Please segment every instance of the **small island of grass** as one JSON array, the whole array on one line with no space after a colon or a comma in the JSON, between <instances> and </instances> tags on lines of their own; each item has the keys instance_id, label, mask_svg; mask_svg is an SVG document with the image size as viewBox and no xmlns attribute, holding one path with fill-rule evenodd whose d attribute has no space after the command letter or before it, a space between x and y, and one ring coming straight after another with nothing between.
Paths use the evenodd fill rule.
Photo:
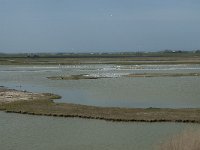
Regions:
<instances>
[{"instance_id":1,"label":"small island of grass","mask_svg":"<svg viewBox=\"0 0 200 150\"><path fill-rule=\"evenodd\" d=\"M75 75L61 76L57 76L47 77L48 79L55 80L75 80L90 79L96 79L105 78L109 78L107 77L99 77L91 76L87 74L78 74L80 75Z\"/></svg>"},{"instance_id":2,"label":"small island of grass","mask_svg":"<svg viewBox=\"0 0 200 150\"><path fill-rule=\"evenodd\" d=\"M199 77L200 75L200 73L137 73L135 74L129 74L124 76L127 77L184 77L195 76Z\"/></svg>"},{"instance_id":3,"label":"small island of grass","mask_svg":"<svg viewBox=\"0 0 200 150\"><path fill-rule=\"evenodd\" d=\"M128 77L132 78L137 77L200 77L200 73L134 73L136 74L131 74L118 76L118 78L121 77ZM79 74L77 75L73 75L61 76L57 76L47 77L48 79L55 80L78 80L89 79L93 79L110 78L116 78L115 76L111 77L113 76L92 76L88 74Z\"/></svg>"},{"instance_id":4,"label":"small island of grass","mask_svg":"<svg viewBox=\"0 0 200 150\"><path fill-rule=\"evenodd\" d=\"M75 117L93 119L98 119L110 121L129 121L152 122L181 122L200 123L200 108L183 108L179 109L159 108L130 108L108 107L101 107L81 105L77 104L61 103L57 103L52 100L60 98L60 96L52 94L46 93L34 93L23 91L19 91L2 87L0 89L0 110L7 112L27 114L36 115L52 116L59 117Z\"/></svg>"}]
</instances>

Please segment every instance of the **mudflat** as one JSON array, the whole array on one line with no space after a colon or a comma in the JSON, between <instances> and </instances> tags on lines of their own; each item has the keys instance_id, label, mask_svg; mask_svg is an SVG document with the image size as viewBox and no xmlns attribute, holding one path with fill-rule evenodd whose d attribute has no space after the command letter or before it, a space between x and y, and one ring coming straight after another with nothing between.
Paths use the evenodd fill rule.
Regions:
<instances>
[{"instance_id":1,"label":"mudflat","mask_svg":"<svg viewBox=\"0 0 200 150\"><path fill-rule=\"evenodd\" d=\"M118 78L121 77L128 77L132 78L145 77L200 77L200 73L134 73L136 74L131 74L119 76ZM78 75L59 76L55 76L47 77L48 79L55 80L78 80L89 79L93 79L110 78L117 78L115 77L107 77L101 76L103 77L99 76L99 77L88 75L90 74L80 74Z\"/></svg>"},{"instance_id":2,"label":"mudflat","mask_svg":"<svg viewBox=\"0 0 200 150\"><path fill-rule=\"evenodd\" d=\"M19 101L29 101L39 99L43 99L47 97L49 95L42 93L44 94L35 93L24 91L19 91L12 89L8 89L1 87L0 88L0 104L3 103L9 103Z\"/></svg>"}]
</instances>

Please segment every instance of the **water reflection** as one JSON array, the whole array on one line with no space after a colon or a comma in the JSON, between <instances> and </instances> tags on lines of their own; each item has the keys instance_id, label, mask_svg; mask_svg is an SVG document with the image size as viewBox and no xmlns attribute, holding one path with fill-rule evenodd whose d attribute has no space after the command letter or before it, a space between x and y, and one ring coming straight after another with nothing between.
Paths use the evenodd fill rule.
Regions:
<instances>
[{"instance_id":1,"label":"water reflection","mask_svg":"<svg viewBox=\"0 0 200 150\"><path fill-rule=\"evenodd\" d=\"M76 74L116 75L120 75L132 73L164 72L171 73L200 72L200 65L148 65L134 66L128 65L124 66L108 65L79 65L75 66L0 66L0 81L2 85L12 88L37 92L48 92L62 95L62 99L58 102L66 102L102 106L138 107L199 107L200 103L199 99L200 95L200 77L190 77L138 78L127 78L123 77L117 78L109 78L94 80L62 81L55 80L50 80L45 77L52 76ZM156 145L163 141L170 136L180 132L186 128L199 128L199 125L194 124L168 123L120 123L95 120L60 118L14 114L8 114L0 111L0 140L1 150L15 149L16 150L45 150L43 149L53 150L57 149L84 150L93 149L98 150L102 149L113 150L119 150L123 149L130 150L151 150Z\"/></svg>"},{"instance_id":2,"label":"water reflection","mask_svg":"<svg viewBox=\"0 0 200 150\"><path fill-rule=\"evenodd\" d=\"M62 99L57 102L66 102L100 106L134 107L174 107L172 108L181 107L200 107L200 103L199 99L200 95L199 88L200 90L200 77L166 77L144 78L132 78L120 77L121 75L133 73L147 73L151 72L158 73L200 73L200 65L126 65L122 66L112 65L103 65L82 65L60 66L0 66L0 77L1 85L7 86L11 88L14 88L36 92L49 92L61 95ZM117 78L109 78L94 80L63 81L47 79L48 76L61 76L70 75L73 74L89 74L95 76L100 76L119 77Z\"/></svg>"}]
</instances>

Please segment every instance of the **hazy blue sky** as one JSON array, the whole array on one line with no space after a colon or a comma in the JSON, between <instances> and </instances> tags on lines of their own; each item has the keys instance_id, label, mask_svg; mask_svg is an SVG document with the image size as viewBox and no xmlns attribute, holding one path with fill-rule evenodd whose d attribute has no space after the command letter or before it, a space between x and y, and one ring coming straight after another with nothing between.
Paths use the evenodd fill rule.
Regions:
<instances>
[{"instance_id":1,"label":"hazy blue sky","mask_svg":"<svg viewBox=\"0 0 200 150\"><path fill-rule=\"evenodd\" d=\"M187 50L200 49L200 0L0 0L0 52L75 52L120 51L152 51L168 49L180 49Z\"/></svg>"}]
</instances>

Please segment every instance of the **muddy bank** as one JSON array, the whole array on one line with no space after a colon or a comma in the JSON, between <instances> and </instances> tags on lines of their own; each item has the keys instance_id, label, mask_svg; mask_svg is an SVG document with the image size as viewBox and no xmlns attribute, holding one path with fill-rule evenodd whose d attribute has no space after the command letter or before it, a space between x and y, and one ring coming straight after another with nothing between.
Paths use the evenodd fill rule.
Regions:
<instances>
[{"instance_id":1,"label":"muddy bank","mask_svg":"<svg viewBox=\"0 0 200 150\"><path fill-rule=\"evenodd\" d=\"M137 73L135 74L131 74L119 76L120 77L131 77L129 78L138 77L187 77L191 76L191 77L193 76L200 77L200 73ZM102 76L98 77L92 76L88 74L78 74L80 75L75 75L61 76L57 76L47 77L48 79L55 80L76 80L89 79L93 79L110 78L117 78L115 77L107 77Z\"/></svg>"},{"instance_id":2,"label":"muddy bank","mask_svg":"<svg viewBox=\"0 0 200 150\"><path fill-rule=\"evenodd\" d=\"M183 77L192 76L196 76L200 77L200 73L142 73L140 74L133 74L125 75L125 77Z\"/></svg>"},{"instance_id":3,"label":"muddy bank","mask_svg":"<svg viewBox=\"0 0 200 150\"><path fill-rule=\"evenodd\" d=\"M26 91L19 91L12 89L8 89L4 87L0 86L0 104L4 104L20 101L31 101L42 99L40 100L49 99L60 98L60 96L51 94L49 93L34 93Z\"/></svg>"},{"instance_id":4,"label":"muddy bank","mask_svg":"<svg viewBox=\"0 0 200 150\"><path fill-rule=\"evenodd\" d=\"M76 104L58 103L57 104L51 100L59 97L51 94L41 94L42 95L46 95L41 97L40 98L40 93L35 99L21 100L22 99L14 100L8 103L5 101L0 104L0 109L6 112L18 113L36 115L40 115L60 117L75 117L93 119L100 119L110 121L128 121L151 122L183 122L200 123L200 109L189 108L181 109L147 108L128 108L106 107L100 107L81 105ZM4 101L2 96L6 96L9 89L1 88L1 101ZM21 95L20 96L21 91L14 91L19 94L19 98L26 96L26 93L29 95L29 92L26 92Z\"/></svg>"},{"instance_id":5,"label":"muddy bank","mask_svg":"<svg viewBox=\"0 0 200 150\"><path fill-rule=\"evenodd\" d=\"M107 77L96 77L85 74L79 74L81 75L76 75L62 76L57 76L47 77L48 79L55 80L75 80L90 79L96 79L105 78L109 78Z\"/></svg>"}]
</instances>

